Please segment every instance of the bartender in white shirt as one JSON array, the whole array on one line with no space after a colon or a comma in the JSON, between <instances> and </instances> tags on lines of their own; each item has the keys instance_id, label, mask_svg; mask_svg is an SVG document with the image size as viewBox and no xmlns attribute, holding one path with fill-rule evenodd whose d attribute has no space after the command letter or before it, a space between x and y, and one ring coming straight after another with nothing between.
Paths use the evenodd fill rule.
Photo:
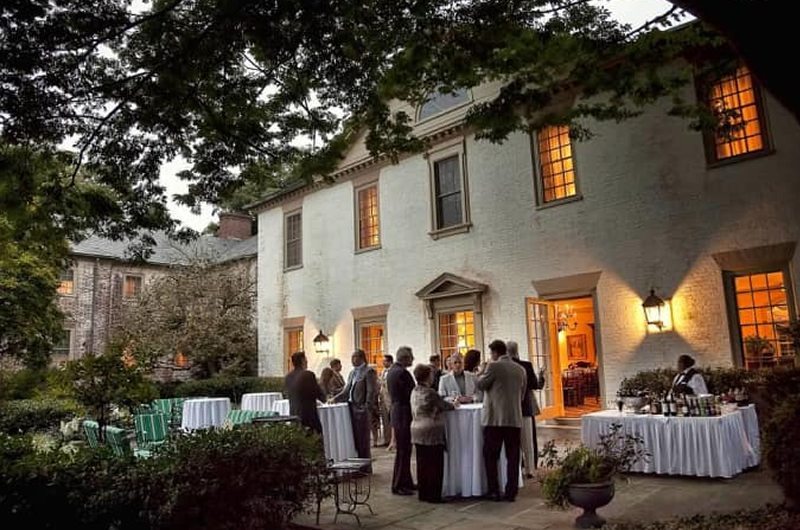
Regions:
<instances>
[{"instance_id":1,"label":"bartender in white shirt","mask_svg":"<svg viewBox=\"0 0 800 530\"><path fill-rule=\"evenodd\" d=\"M708 390L702 375L694 368L695 361L690 355L681 355L678 359L678 368L679 372L673 380L671 394L691 394L695 395L708 394Z\"/></svg>"}]
</instances>

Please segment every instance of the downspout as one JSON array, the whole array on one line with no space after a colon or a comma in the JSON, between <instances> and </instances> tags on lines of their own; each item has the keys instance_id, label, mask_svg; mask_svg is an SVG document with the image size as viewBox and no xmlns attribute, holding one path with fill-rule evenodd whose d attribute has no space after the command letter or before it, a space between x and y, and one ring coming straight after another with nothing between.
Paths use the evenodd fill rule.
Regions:
<instances>
[{"instance_id":1,"label":"downspout","mask_svg":"<svg viewBox=\"0 0 800 530\"><path fill-rule=\"evenodd\" d=\"M96 311L96 302L99 267L99 258L96 257L93 269L92 295L90 315L90 325L88 347L94 354L95 313ZM83 354L87 353L86 348Z\"/></svg>"}]
</instances>

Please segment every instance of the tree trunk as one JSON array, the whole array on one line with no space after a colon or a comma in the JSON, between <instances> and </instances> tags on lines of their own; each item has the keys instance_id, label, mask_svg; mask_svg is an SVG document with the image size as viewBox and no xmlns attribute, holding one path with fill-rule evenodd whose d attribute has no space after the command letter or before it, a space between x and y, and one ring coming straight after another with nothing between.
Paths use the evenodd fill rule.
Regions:
<instances>
[{"instance_id":1,"label":"tree trunk","mask_svg":"<svg viewBox=\"0 0 800 530\"><path fill-rule=\"evenodd\" d=\"M782 0L669 0L675 5L679 6L709 25L727 38L758 80L794 117L800 124L800 93L793 78L795 45L791 41L797 30L797 19L794 15L795 3Z\"/></svg>"}]
</instances>

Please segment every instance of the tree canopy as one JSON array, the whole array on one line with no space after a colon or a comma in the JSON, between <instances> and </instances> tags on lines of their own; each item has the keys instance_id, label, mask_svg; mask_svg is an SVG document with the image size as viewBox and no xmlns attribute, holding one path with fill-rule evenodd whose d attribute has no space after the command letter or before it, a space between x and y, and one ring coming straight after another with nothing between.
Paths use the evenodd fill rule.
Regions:
<instances>
[{"instance_id":1,"label":"tree canopy","mask_svg":"<svg viewBox=\"0 0 800 530\"><path fill-rule=\"evenodd\" d=\"M12 0L0 6L0 139L8 144L50 148L74 140L73 176L83 167L114 194L120 210L99 228L107 235L123 236L136 227L173 229L159 177L161 164L179 155L190 161L192 168L180 175L191 184L182 201L191 206L230 200L244 183L268 189L290 165L300 177L330 173L355 132L368 127L371 153L393 156L422 147L410 134L410 116L390 112L386 102L396 98L420 104L432 90L448 91L498 79L506 85L496 99L473 108L467 121L482 137L499 142L514 130L525 130L554 121L579 123L579 118L622 119L635 114L640 106L676 91L689 77L689 71L663 71L665 62L727 47L726 42L700 24L669 32L685 8L704 15L698 8L724 10L719 2L676 2L673 9L635 29L616 22L601 2L582 0L474 0L459 2L436 0L236 0L156 0L135 10L128 0ZM677 101L673 112L696 115L691 104ZM312 139L318 150L299 145L297 138ZM739 32L727 30L724 21L717 26L731 39ZM604 99L586 99L601 92L610 95Z\"/></svg>"}]
</instances>

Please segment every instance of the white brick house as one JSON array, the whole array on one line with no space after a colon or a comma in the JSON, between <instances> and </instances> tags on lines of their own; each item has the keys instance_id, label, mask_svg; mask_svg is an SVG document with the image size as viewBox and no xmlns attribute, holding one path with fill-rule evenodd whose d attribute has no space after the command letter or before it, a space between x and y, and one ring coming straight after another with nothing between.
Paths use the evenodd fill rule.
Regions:
<instances>
[{"instance_id":1,"label":"white brick house","mask_svg":"<svg viewBox=\"0 0 800 530\"><path fill-rule=\"evenodd\" d=\"M309 353L311 368L319 371L324 361L312 341L320 330L331 338L331 355L347 360L355 347L393 353L400 345L411 345L419 362L432 353L475 345L482 352L494 338L519 341L521 354L548 371L547 414L562 414L576 399L567 393L567 366L581 360L597 368L601 396L613 396L622 377L648 367L673 366L678 355L689 352L701 365L778 364L781 351L788 353L775 325L797 316L798 269L792 258L800 230L800 126L771 96L747 89L748 73L740 70L738 80L730 78L715 87L734 87L741 107L750 124L739 134L747 138L706 151L703 135L689 130L685 121L665 115L666 104L622 123L587 123L595 136L589 141L571 143L571 154L556 128L533 135L514 134L502 146L479 141L459 126L469 103L492 96L497 87L477 87L464 100L441 101L443 109L406 110L420 118L414 132L436 139L429 152L405 157L396 165L371 160L359 139L342 162L332 184L319 183L272 194L257 206L259 228L258 271L259 372L263 375L283 374L291 350L302 348ZM642 305L650 290L669 302L672 323L663 329L647 325ZM746 360L743 337L754 334L770 340L773 354ZM542 158L546 146L559 162ZM725 149L753 151L737 157ZM563 169L573 162L575 173Z\"/></svg>"}]
</instances>

